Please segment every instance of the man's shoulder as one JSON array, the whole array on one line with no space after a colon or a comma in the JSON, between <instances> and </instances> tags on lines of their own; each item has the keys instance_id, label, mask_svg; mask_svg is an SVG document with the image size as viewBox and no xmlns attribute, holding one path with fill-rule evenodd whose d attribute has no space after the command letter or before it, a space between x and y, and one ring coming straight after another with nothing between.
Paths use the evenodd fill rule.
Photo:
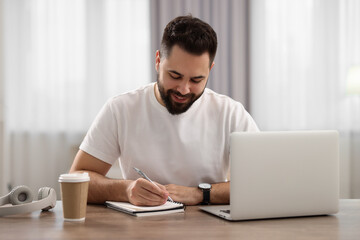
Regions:
<instances>
[{"instance_id":1,"label":"man's shoulder","mask_svg":"<svg viewBox=\"0 0 360 240\"><path fill-rule=\"evenodd\" d=\"M204 93L204 100L212 104L217 103L223 106L226 105L232 106L236 106L237 105L241 106L243 105L239 102L226 95L218 93L208 88L205 88Z\"/></svg>"},{"instance_id":2,"label":"man's shoulder","mask_svg":"<svg viewBox=\"0 0 360 240\"><path fill-rule=\"evenodd\" d=\"M149 83L137 89L125 92L115 96L111 97L108 101L109 104L112 105L116 105L124 103L128 104L129 103L134 103L146 97L150 92L154 85L154 83Z\"/></svg>"}]
</instances>

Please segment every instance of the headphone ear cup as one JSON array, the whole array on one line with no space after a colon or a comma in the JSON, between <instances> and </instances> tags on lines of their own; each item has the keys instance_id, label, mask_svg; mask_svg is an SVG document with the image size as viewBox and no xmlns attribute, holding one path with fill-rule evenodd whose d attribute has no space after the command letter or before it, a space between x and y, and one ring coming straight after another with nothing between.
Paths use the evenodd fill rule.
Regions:
<instances>
[{"instance_id":1,"label":"headphone ear cup","mask_svg":"<svg viewBox=\"0 0 360 240\"><path fill-rule=\"evenodd\" d=\"M10 193L9 198L11 204L14 205L18 205L32 202L33 198L33 196L31 190L26 186L22 185L22 186L15 187Z\"/></svg>"},{"instance_id":2,"label":"headphone ear cup","mask_svg":"<svg viewBox=\"0 0 360 240\"><path fill-rule=\"evenodd\" d=\"M38 194L38 200L40 200L44 199L49 196L51 188L49 187L43 187L39 189Z\"/></svg>"}]
</instances>

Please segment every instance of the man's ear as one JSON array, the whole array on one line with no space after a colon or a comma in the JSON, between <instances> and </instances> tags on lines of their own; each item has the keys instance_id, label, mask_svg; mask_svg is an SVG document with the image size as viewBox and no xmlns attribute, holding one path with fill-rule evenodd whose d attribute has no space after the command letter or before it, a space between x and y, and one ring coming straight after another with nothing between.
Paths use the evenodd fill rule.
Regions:
<instances>
[{"instance_id":1,"label":"man's ear","mask_svg":"<svg viewBox=\"0 0 360 240\"><path fill-rule=\"evenodd\" d=\"M211 66L210 67L210 71L212 69L215 63L216 62L212 62Z\"/></svg>"},{"instance_id":2,"label":"man's ear","mask_svg":"<svg viewBox=\"0 0 360 240\"><path fill-rule=\"evenodd\" d=\"M160 52L159 50L156 51L155 62L155 68L157 72L159 71L159 67L161 59Z\"/></svg>"}]
</instances>

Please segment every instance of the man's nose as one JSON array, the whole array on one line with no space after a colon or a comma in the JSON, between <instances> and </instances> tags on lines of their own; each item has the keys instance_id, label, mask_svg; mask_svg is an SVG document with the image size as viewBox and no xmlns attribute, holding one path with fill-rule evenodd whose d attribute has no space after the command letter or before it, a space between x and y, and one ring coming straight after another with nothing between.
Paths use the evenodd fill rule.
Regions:
<instances>
[{"instance_id":1,"label":"man's nose","mask_svg":"<svg viewBox=\"0 0 360 240\"><path fill-rule=\"evenodd\" d=\"M189 93L190 93L190 85L188 80L183 80L182 82L181 80L181 84L180 82L177 88L177 91L183 95L185 95Z\"/></svg>"}]
</instances>

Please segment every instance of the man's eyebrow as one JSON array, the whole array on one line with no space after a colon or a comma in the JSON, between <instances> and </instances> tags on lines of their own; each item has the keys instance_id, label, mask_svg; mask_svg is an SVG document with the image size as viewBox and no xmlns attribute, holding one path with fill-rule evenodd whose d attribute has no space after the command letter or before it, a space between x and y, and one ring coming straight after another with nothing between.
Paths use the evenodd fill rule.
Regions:
<instances>
[{"instance_id":1,"label":"man's eyebrow","mask_svg":"<svg viewBox=\"0 0 360 240\"><path fill-rule=\"evenodd\" d=\"M173 73L182 77L185 76L183 74L176 72L178 71L172 70L167 71ZM201 79L205 78L205 76L199 75L200 76L191 77L191 79Z\"/></svg>"},{"instance_id":2,"label":"man's eyebrow","mask_svg":"<svg viewBox=\"0 0 360 240\"><path fill-rule=\"evenodd\" d=\"M184 75L177 72L178 71L172 70L167 71L170 72L180 76L183 77Z\"/></svg>"},{"instance_id":3,"label":"man's eyebrow","mask_svg":"<svg viewBox=\"0 0 360 240\"><path fill-rule=\"evenodd\" d=\"M199 76L192 77L192 79L202 79L206 77L201 75Z\"/></svg>"}]
</instances>

